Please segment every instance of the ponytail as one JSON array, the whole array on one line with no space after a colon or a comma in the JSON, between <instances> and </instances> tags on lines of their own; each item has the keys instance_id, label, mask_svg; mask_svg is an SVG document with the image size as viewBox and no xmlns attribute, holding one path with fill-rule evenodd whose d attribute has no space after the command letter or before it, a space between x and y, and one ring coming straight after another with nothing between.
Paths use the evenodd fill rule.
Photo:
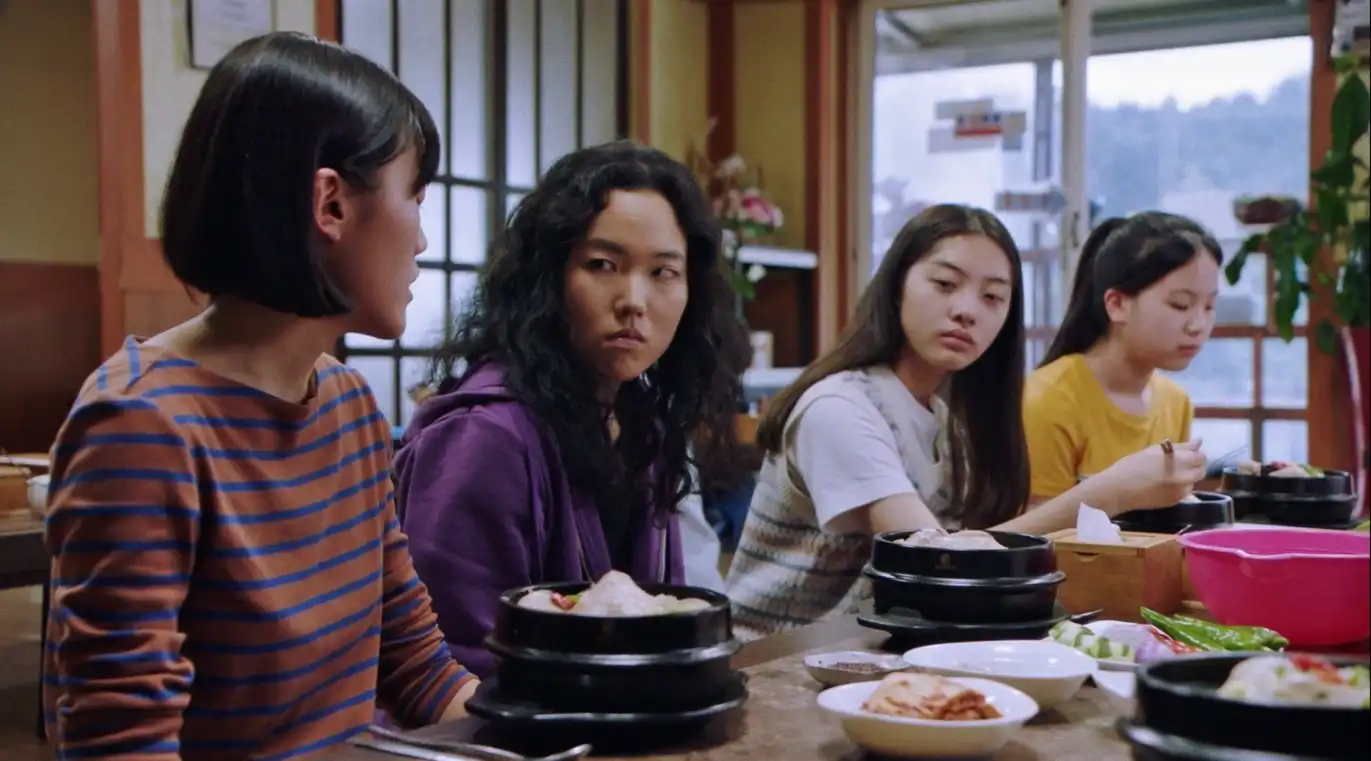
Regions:
<instances>
[{"instance_id":1,"label":"ponytail","mask_svg":"<svg viewBox=\"0 0 1371 761\"><path fill-rule=\"evenodd\" d=\"M1045 366L1064 356L1086 352L1107 335L1110 321L1104 310L1102 294L1096 293L1096 263L1107 240L1126 223L1127 219L1116 217L1101 222L1089 235L1081 251L1077 264L1072 291L1062 323L1039 366Z\"/></svg>"}]
</instances>

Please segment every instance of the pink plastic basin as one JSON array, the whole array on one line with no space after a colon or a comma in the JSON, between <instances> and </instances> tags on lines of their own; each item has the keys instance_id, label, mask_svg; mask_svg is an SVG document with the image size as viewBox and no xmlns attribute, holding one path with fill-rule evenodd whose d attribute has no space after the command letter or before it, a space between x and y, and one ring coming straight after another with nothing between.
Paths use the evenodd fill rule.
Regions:
<instances>
[{"instance_id":1,"label":"pink plastic basin","mask_svg":"<svg viewBox=\"0 0 1371 761\"><path fill-rule=\"evenodd\" d=\"M1191 582L1199 599L1218 622L1227 625L1253 625L1271 628L1299 646L1330 646L1363 641L1371 636L1371 534L1316 529L1231 527L1183 534L1177 538L1184 549Z\"/></svg>"}]
</instances>

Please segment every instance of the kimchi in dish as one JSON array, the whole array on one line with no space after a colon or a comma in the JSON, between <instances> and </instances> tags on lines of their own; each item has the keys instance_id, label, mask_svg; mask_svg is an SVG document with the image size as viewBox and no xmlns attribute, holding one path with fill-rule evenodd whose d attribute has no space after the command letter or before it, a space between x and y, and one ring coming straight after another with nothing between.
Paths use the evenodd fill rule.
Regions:
<instances>
[{"instance_id":1,"label":"kimchi in dish","mask_svg":"<svg viewBox=\"0 0 1371 761\"><path fill-rule=\"evenodd\" d=\"M579 594L565 595L547 590L535 590L518 599L518 607L542 611L600 617L643 617L695 611L709 607L709 602L696 598L681 598L670 595L652 595L639 587L630 576L619 571L610 571L597 582Z\"/></svg>"},{"instance_id":2,"label":"kimchi in dish","mask_svg":"<svg viewBox=\"0 0 1371 761\"><path fill-rule=\"evenodd\" d=\"M1001 718L1001 713L978 691L941 676L919 673L901 672L886 676L862 706L864 712L900 718L946 721L975 721Z\"/></svg>"}]
</instances>

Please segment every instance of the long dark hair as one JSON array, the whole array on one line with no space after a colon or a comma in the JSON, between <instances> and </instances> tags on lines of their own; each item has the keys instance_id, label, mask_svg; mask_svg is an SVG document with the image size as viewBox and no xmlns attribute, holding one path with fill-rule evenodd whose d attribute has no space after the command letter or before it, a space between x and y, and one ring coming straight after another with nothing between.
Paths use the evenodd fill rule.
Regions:
<instances>
[{"instance_id":1,"label":"long dark hair","mask_svg":"<svg viewBox=\"0 0 1371 761\"><path fill-rule=\"evenodd\" d=\"M572 483L593 493L602 510L658 504L675 506L689 491L687 437L704 436L715 453L737 445L733 418L741 397L740 368L720 355L738 328L732 290L719 268L720 233L707 199L688 169L658 150L622 140L580 150L560 158L512 212L495 253L482 272L474 296L457 323L452 339L438 350L433 375L439 390L453 389L463 363L469 372L488 360L502 364L506 385L519 400L531 406L554 438ZM607 409L596 399L594 375L572 347L564 305L564 271L574 246L584 239L614 190L656 191L670 204L686 241L686 274L689 296L681 321L665 353L637 382L623 383L612 405L620 436L612 442L606 424ZM659 462L658 479L647 479L646 473Z\"/></svg>"},{"instance_id":2,"label":"long dark hair","mask_svg":"<svg viewBox=\"0 0 1371 761\"><path fill-rule=\"evenodd\" d=\"M950 414L948 437L951 446L952 493L962 509L963 524L974 528L994 525L1017 515L1026 505L1029 494L1028 454L1022 423L1022 389L1024 378L1024 302L1020 255L1010 233L994 215L982 209L957 205L937 205L920 212L903 226L859 300L855 314L834 348L812 364L769 405L758 428L757 443L769 454L781 453L783 429L800 397L815 383L835 373L895 362L908 343L900 318L906 276L910 268L933 250L944 239L968 235L984 235L1002 249L1010 261L1013 281L1012 295L1005 324L985 353L968 367L951 375L945 394Z\"/></svg>"},{"instance_id":3,"label":"long dark hair","mask_svg":"<svg viewBox=\"0 0 1371 761\"><path fill-rule=\"evenodd\" d=\"M1044 366L1064 356L1086 352L1108 336L1111 324L1103 303L1106 292L1112 289L1129 296L1136 296L1204 251L1222 265L1222 250L1215 238L1199 224L1186 217L1158 211L1148 211L1121 218L1110 218L1099 224L1091 233L1081 251L1070 299L1062 323L1039 366Z\"/></svg>"}]
</instances>

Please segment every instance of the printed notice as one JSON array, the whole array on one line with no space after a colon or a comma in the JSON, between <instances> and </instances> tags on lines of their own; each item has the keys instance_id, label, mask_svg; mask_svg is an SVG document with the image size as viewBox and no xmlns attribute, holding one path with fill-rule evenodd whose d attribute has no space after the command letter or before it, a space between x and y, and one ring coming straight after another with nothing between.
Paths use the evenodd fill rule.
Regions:
<instances>
[{"instance_id":1,"label":"printed notice","mask_svg":"<svg viewBox=\"0 0 1371 761\"><path fill-rule=\"evenodd\" d=\"M241 42L273 31L273 0L192 0L189 4L190 14L190 31L191 63L194 68L210 69L230 51Z\"/></svg>"}]
</instances>

